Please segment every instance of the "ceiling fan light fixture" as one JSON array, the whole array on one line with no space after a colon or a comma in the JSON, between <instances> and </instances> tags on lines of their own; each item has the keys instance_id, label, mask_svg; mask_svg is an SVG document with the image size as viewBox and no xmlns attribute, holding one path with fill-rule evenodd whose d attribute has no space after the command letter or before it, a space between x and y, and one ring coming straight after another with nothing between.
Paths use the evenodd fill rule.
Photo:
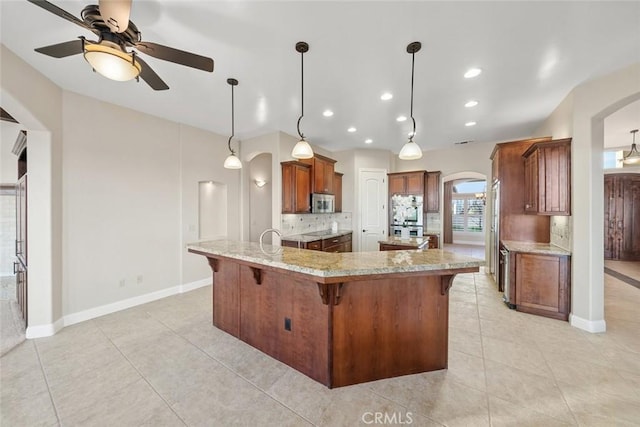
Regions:
<instances>
[{"instance_id":1,"label":"ceiling fan light fixture","mask_svg":"<svg viewBox=\"0 0 640 427\"><path fill-rule=\"evenodd\" d=\"M633 135L633 141L631 146L631 150L625 155L623 159L623 163L627 165L635 165L640 164L640 153L637 148L635 141L635 135L638 131L638 129L634 129L629 132Z\"/></svg>"},{"instance_id":2,"label":"ceiling fan light fixture","mask_svg":"<svg viewBox=\"0 0 640 427\"><path fill-rule=\"evenodd\" d=\"M123 51L117 45L111 46L109 42L95 43L89 43L85 42L83 55L85 59L92 67L98 73L112 80L119 81L128 81L138 77L142 69L141 64L137 61L134 53L128 53Z\"/></svg>"},{"instance_id":3,"label":"ceiling fan light fixture","mask_svg":"<svg viewBox=\"0 0 640 427\"><path fill-rule=\"evenodd\" d=\"M312 148L305 138L303 134L300 130L300 123L304 115L304 53L309 50L309 45L305 42L297 42L295 48L301 55L301 114L297 122L297 129L300 139L294 147L292 151L291 156L297 159L308 159L313 157L314 155Z\"/></svg>"},{"instance_id":4,"label":"ceiling fan light fixture","mask_svg":"<svg viewBox=\"0 0 640 427\"><path fill-rule=\"evenodd\" d=\"M412 140L416 133L416 124L413 115L413 103L414 81L414 75L415 53L421 49L421 43L416 41L409 44L406 49L412 56L411 88L411 98L410 117L413 123L413 130L409 135L409 139L407 143L405 143L400 152L398 157L402 160L414 160L422 158L422 149Z\"/></svg>"},{"instance_id":5,"label":"ceiling fan light fixture","mask_svg":"<svg viewBox=\"0 0 640 427\"><path fill-rule=\"evenodd\" d=\"M228 140L228 148L230 153L225 160L224 164L224 168L229 169L242 169L242 164L239 158L235 155L235 151L231 147L231 141L234 136L234 86L238 85L238 80L232 78L228 78L227 83L231 86L232 102L231 104L232 108L232 126L232 130L231 135Z\"/></svg>"}]
</instances>

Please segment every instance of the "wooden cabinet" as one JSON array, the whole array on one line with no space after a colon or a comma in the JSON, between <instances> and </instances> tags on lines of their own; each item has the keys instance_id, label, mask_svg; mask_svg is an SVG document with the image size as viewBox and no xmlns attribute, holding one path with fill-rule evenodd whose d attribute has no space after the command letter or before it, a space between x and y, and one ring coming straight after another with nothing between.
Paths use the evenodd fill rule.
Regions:
<instances>
[{"instance_id":1,"label":"wooden cabinet","mask_svg":"<svg viewBox=\"0 0 640 427\"><path fill-rule=\"evenodd\" d=\"M282 213L311 213L310 193L311 170L310 165L296 161L281 162L282 172Z\"/></svg>"},{"instance_id":2,"label":"wooden cabinet","mask_svg":"<svg viewBox=\"0 0 640 427\"><path fill-rule=\"evenodd\" d=\"M333 186L335 197L335 212L342 212L342 186L343 174L335 171L333 181Z\"/></svg>"},{"instance_id":3,"label":"wooden cabinet","mask_svg":"<svg viewBox=\"0 0 640 427\"><path fill-rule=\"evenodd\" d=\"M394 173L388 173L389 189L389 195L390 197L395 194L412 195L423 195L425 187L425 175L426 171L418 171Z\"/></svg>"},{"instance_id":4,"label":"wooden cabinet","mask_svg":"<svg viewBox=\"0 0 640 427\"><path fill-rule=\"evenodd\" d=\"M303 242L296 240L288 240L286 237L281 239L281 245L287 247L291 247L328 252L352 252L352 233L350 232L340 235L316 240L309 242Z\"/></svg>"},{"instance_id":5,"label":"wooden cabinet","mask_svg":"<svg viewBox=\"0 0 640 427\"><path fill-rule=\"evenodd\" d=\"M515 299L516 309L520 311L568 321L570 309L570 257L533 253L516 252L514 255L515 259L514 277L515 283Z\"/></svg>"},{"instance_id":6,"label":"wooden cabinet","mask_svg":"<svg viewBox=\"0 0 640 427\"><path fill-rule=\"evenodd\" d=\"M539 142L532 145L523 153L524 161L524 212L543 215L570 215L571 179L571 138L566 139L556 140L545 142Z\"/></svg>"},{"instance_id":7,"label":"wooden cabinet","mask_svg":"<svg viewBox=\"0 0 640 427\"><path fill-rule=\"evenodd\" d=\"M322 240L322 250L325 252L352 252L352 235L353 234L349 233L344 235L336 237L325 239Z\"/></svg>"},{"instance_id":8,"label":"wooden cabinet","mask_svg":"<svg viewBox=\"0 0 640 427\"><path fill-rule=\"evenodd\" d=\"M640 261L640 174L609 174L604 177L604 258L609 259L631 261Z\"/></svg>"},{"instance_id":9,"label":"wooden cabinet","mask_svg":"<svg viewBox=\"0 0 640 427\"><path fill-rule=\"evenodd\" d=\"M548 216L524 215L525 197L525 166L522 156L527 149L536 142L552 140L548 138L544 138L516 141L497 144L491 156L493 173L499 183L497 196L500 202L498 207L499 219L497 241L506 240L541 242L549 242L550 234L550 222ZM495 247L493 256L497 259L498 247Z\"/></svg>"},{"instance_id":10,"label":"wooden cabinet","mask_svg":"<svg viewBox=\"0 0 640 427\"><path fill-rule=\"evenodd\" d=\"M425 177L425 182L424 211L430 213L432 212L437 214L440 210L440 183L441 171L434 171L432 172L426 172Z\"/></svg>"},{"instance_id":11,"label":"wooden cabinet","mask_svg":"<svg viewBox=\"0 0 640 427\"><path fill-rule=\"evenodd\" d=\"M427 235L424 237L428 236L429 238L429 243L428 248L431 249L438 249L439 247L439 235L435 234L429 234L431 235Z\"/></svg>"},{"instance_id":12,"label":"wooden cabinet","mask_svg":"<svg viewBox=\"0 0 640 427\"><path fill-rule=\"evenodd\" d=\"M334 183L333 185L335 165L336 161L327 157L317 154L315 154L313 158L300 160L300 162L311 165L311 192L313 193L334 194Z\"/></svg>"}]
</instances>

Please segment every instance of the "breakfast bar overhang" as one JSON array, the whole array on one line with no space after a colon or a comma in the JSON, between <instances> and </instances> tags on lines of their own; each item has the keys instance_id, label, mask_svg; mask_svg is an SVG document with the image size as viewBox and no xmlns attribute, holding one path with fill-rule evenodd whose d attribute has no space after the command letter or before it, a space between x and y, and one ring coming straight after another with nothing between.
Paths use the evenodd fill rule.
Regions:
<instances>
[{"instance_id":1,"label":"breakfast bar overhang","mask_svg":"<svg viewBox=\"0 0 640 427\"><path fill-rule=\"evenodd\" d=\"M331 253L226 240L217 240L187 244L189 252L206 256L213 271L213 325L330 388L387 378L448 368L448 335L449 289L457 273L477 272L484 261L436 249L377 252Z\"/></svg>"}]
</instances>

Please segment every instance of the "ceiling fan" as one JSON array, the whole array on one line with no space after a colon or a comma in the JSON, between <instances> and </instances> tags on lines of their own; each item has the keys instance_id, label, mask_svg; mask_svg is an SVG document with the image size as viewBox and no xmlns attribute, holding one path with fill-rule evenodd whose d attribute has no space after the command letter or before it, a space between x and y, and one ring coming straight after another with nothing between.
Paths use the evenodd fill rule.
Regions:
<instances>
[{"instance_id":1,"label":"ceiling fan","mask_svg":"<svg viewBox=\"0 0 640 427\"><path fill-rule=\"evenodd\" d=\"M213 73L214 61L210 58L158 44L141 40L141 34L133 22L129 20L131 8L131 0L99 0L99 5L88 5L81 12L82 21L64 10L45 0L27 0L32 3L56 15L92 32L99 37L97 42L88 40L80 35L79 39L34 49L38 52L56 58L61 58L82 53L95 71L112 80L124 81L139 77L155 90L165 90L170 88L138 54L135 50L126 50L132 48L156 58Z\"/></svg>"}]
</instances>

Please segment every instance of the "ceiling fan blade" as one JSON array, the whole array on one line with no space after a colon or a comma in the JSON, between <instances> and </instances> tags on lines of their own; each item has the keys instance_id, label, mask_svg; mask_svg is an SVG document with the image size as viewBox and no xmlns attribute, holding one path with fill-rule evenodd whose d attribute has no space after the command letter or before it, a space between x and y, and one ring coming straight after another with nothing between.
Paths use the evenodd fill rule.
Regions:
<instances>
[{"instance_id":1,"label":"ceiling fan blade","mask_svg":"<svg viewBox=\"0 0 640 427\"><path fill-rule=\"evenodd\" d=\"M135 43L135 47L142 52L156 58L176 63L209 72L213 72L214 64L213 60L210 58L184 51L149 42L140 42Z\"/></svg>"},{"instance_id":2,"label":"ceiling fan blade","mask_svg":"<svg viewBox=\"0 0 640 427\"><path fill-rule=\"evenodd\" d=\"M56 15L92 32L99 35L99 32L93 28L89 26L84 22L68 12L64 10L45 0L27 0L30 2Z\"/></svg>"},{"instance_id":3,"label":"ceiling fan blade","mask_svg":"<svg viewBox=\"0 0 640 427\"><path fill-rule=\"evenodd\" d=\"M112 32L120 33L124 32L128 28L132 1L130 0L99 0L99 10L105 24L110 28Z\"/></svg>"},{"instance_id":4,"label":"ceiling fan blade","mask_svg":"<svg viewBox=\"0 0 640 427\"><path fill-rule=\"evenodd\" d=\"M142 67L141 71L140 76L152 89L157 90L165 90L169 89L168 85L156 74L150 66L136 55L136 60L140 63Z\"/></svg>"},{"instance_id":5,"label":"ceiling fan blade","mask_svg":"<svg viewBox=\"0 0 640 427\"><path fill-rule=\"evenodd\" d=\"M74 40L47 46L35 49L35 51L55 58L62 58L73 55L79 54L83 52L83 44L81 39Z\"/></svg>"}]
</instances>

